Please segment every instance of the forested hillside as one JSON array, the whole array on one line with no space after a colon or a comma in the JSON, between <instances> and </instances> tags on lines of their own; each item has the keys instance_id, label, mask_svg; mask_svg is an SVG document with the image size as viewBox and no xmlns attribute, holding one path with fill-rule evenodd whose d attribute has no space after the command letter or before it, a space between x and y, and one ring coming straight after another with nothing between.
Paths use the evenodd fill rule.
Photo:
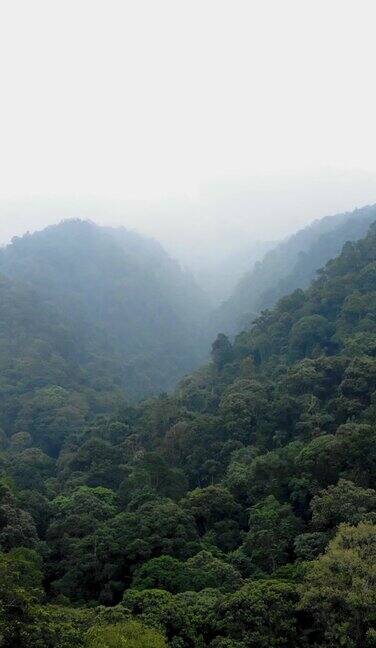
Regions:
<instances>
[{"instance_id":1,"label":"forested hillside","mask_svg":"<svg viewBox=\"0 0 376 648\"><path fill-rule=\"evenodd\" d=\"M105 391L121 388L128 399L154 394L174 387L177 381L205 357L199 324L207 308L204 297L189 275L183 273L178 264L169 258L157 242L124 229L102 228L86 221L66 221L35 234L13 239L13 243L0 251L1 298L10 303L2 308L4 351L6 363L20 361L23 365L21 384L17 383L18 394L28 390L29 372L37 371L41 374L39 386L43 388L52 383L68 388L90 389L94 398L101 400ZM8 375L11 391L16 378Z\"/></svg>"},{"instance_id":2,"label":"forested hillside","mask_svg":"<svg viewBox=\"0 0 376 648\"><path fill-rule=\"evenodd\" d=\"M233 335L248 325L263 309L272 307L280 297L298 288L306 288L315 277L317 270L329 260L338 254L346 241L354 241L365 235L370 225L376 218L376 205L359 209L351 213L339 214L317 220L311 225L299 231L266 253L263 259L255 264L240 280L230 297L221 304L211 315L211 329L214 334L218 331Z\"/></svg>"},{"instance_id":3,"label":"forested hillside","mask_svg":"<svg viewBox=\"0 0 376 648\"><path fill-rule=\"evenodd\" d=\"M250 329L237 336L233 344L220 334L212 347L212 362L184 380L173 395L162 395L135 406L113 405L110 413L96 415L97 403L86 400L83 413L80 393L67 403L65 389L56 385L55 371L71 375L69 349L64 367L52 361L55 351L49 351L52 386L42 386L36 356L28 356L24 368L21 353L2 388L4 402L15 403L14 395L26 376L36 394L23 402L16 429L10 423L13 404L5 418L1 442L2 480L0 498L1 637L3 647L40 648L151 646L230 648L335 648L361 648L376 645L376 224L362 241L346 243L341 254L329 262L306 291L299 289L282 298L274 308L263 312ZM39 306L23 291L24 314L14 313L23 324L18 338L34 334ZM58 353L65 338L53 335L60 324L53 312L41 320L40 331ZM5 282L6 311L19 308L18 292L26 288ZM46 429L50 438L59 437L59 449L44 442ZM34 352L43 354L43 345Z\"/></svg>"}]
</instances>

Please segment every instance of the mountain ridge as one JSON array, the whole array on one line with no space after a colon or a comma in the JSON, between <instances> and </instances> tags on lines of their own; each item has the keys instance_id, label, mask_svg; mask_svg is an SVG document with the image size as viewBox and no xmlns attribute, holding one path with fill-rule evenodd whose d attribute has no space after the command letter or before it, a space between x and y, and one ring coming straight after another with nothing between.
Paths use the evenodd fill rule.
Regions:
<instances>
[{"instance_id":1,"label":"mountain ridge","mask_svg":"<svg viewBox=\"0 0 376 648\"><path fill-rule=\"evenodd\" d=\"M211 328L213 336L217 330L233 336L247 323L264 309L275 304L278 298L297 287L305 288L314 277L317 270L332 257L339 253L342 246L347 240L355 240L365 235L369 226L376 218L376 204L351 211L317 219L308 226L289 236L271 250L267 252L261 261L256 263L253 269L244 275L230 297L215 310L211 317ZM301 254L305 254L305 259L299 259Z\"/></svg>"}]
</instances>

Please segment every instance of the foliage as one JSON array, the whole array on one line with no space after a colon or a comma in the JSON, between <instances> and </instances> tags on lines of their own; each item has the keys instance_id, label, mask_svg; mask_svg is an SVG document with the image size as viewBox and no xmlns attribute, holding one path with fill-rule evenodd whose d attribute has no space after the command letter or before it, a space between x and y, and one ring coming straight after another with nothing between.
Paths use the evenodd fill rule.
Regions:
<instances>
[{"instance_id":1,"label":"foliage","mask_svg":"<svg viewBox=\"0 0 376 648\"><path fill-rule=\"evenodd\" d=\"M315 645L320 646L340 645L349 648L374 645L376 629L376 592L375 588L376 570L376 525L362 521L357 527L344 524L340 526L336 536L331 542L325 554L308 565L306 578L301 588L302 595L301 605L314 615L317 637Z\"/></svg>"},{"instance_id":2,"label":"foliage","mask_svg":"<svg viewBox=\"0 0 376 648\"><path fill-rule=\"evenodd\" d=\"M243 645L252 648L275 648L282 645L289 646L296 642L296 607L297 595L293 585L278 581L261 580L245 585L234 594L224 600L219 609L219 627L232 639L241 641Z\"/></svg>"},{"instance_id":3,"label":"foliage","mask_svg":"<svg viewBox=\"0 0 376 648\"><path fill-rule=\"evenodd\" d=\"M167 645L162 635L151 629L144 627L139 622L133 621L128 622L94 627L88 631L85 643L85 648L121 648L122 646L132 648L163 648Z\"/></svg>"},{"instance_id":4,"label":"foliage","mask_svg":"<svg viewBox=\"0 0 376 648\"><path fill-rule=\"evenodd\" d=\"M175 391L131 405L123 400L127 347L136 344L135 337L120 341L120 322L126 311L124 303L117 305L126 268L132 309L137 303L136 258L126 263L122 244L113 242L115 234L80 224L69 224L15 244L1 255L0 265L12 275L0 281L0 637L4 648L91 648L98 645L171 646L175 648L301 648L364 647L375 644L376 404L376 225L359 243L346 243L341 254L327 264L306 291L299 289L281 299L272 310L264 310L250 328L231 340L220 334L213 346L212 362L182 381ZM87 257L80 266L74 255L89 235L88 250L100 254L104 280L93 293L98 270ZM111 334L104 344L103 329L92 324L113 316ZM103 264L115 247L114 268L107 270ZM61 258L72 260L72 271L58 267ZM73 230L81 234L70 252ZM156 250L152 268L159 267L160 253ZM82 285L75 273L82 267ZM167 351L163 343L155 358Z\"/></svg>"}]
</instances>

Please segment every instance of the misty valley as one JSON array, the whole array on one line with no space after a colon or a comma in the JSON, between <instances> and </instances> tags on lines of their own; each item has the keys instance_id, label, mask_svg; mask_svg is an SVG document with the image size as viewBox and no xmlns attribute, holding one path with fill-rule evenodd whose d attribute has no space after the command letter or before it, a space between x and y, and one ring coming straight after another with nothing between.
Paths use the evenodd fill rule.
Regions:
<instances>
[{"instance_id":1,"label":"misty valley","mask_svg":"<svg viewBox=\"0 0 376 648\"><path fill-rule=\"evenodd\" d=\"M129 229L100 226L89 220L71 219L15 238L0 251L0 648L256 648L369 648L376 645L376 206L369 206L320 219L279 242L239 241L239 253L219 260L203 282L169 255L158 241Z\"/></svg>"}]
</instances>

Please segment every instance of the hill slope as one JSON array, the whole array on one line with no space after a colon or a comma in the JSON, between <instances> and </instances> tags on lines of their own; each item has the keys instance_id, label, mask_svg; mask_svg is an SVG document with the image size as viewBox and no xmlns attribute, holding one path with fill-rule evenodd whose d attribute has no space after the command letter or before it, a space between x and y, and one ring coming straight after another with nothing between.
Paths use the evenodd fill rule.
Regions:
<instances>
[{"instance_id":1,"label":"hill slope","mask_svg":"<svg viewBox=\"0 0 376 648\"><path fill-rule=\"evenodd\" d=\"M64 387L83 382L95 390L122 389L127 399L171 389L182 376L198 364L203 355L200 339L199 321L205 309L205 301L195 283L165 253L158 243L131 232L98 227L89 222L67 221L34 234L14 239L13 243L0 251L0 274L3 278L0 291L3 302L1 313L4 359L5 364L16 357L23 361L25 374L32 368L25 363L38 346L45 354L39 353L40 385L57 384ZM68 357L74 375L67 378L62 368ZM51 375L49 367L51 353L54 357L55 375ZM16 338L20 347L15 350ZM29 382L36 378L30 375Z\"/></svg>"},{"instance_id":2,"label":"hill slope","mask_svg":"<svg viewBox=\"0 0 376 648\"><path fill-rule=\"evenodd\" d=\"M275 308L263 312L250 329L238 335L233 344L222 334L213 343L212 362L184 380L174 394L158 396L133 407L124 407L110 415L95 417L94 410L85 417L79 393L69 402L57 387L23 404L18 434L1 438L0 531L2 584L0 595L3 611L0 625L6 648L16 644L11 627L16 627L19 648L87 646L87 637L95 637L91 645L118 644L131 632L133 619L163 635L169 647L248 648L288 646L292 648L372 647L375 635L376 477L376 228L373 224L364 240L346 243L340 255L327 263L307 290L298 289L280 299ZM43 453L46 430L52 438L63 431L57 460ZM150 637L149 645L163 645L163 637ZM145 631L136 624L136 638Z\"/></svg>"},{"instance_id":3,"label":"hill slope","mask_svg":"<svg viewBox=\"0 0 376 648\"><path fill-rule=\"evenodd\" d=\"M235 334L265 308L273 306L280 297L296 288L306 288L315 276L317 270L331 258L337 255L347 240L356 240L365 235L369 226L376 218L376 205L355 210L354 212L327 217L316 221L279 244L265 255L262 261L255 264L254 268L241 279L230 298L224 302L212 315L212 331L222 331L228 334Z\"/></svg>"}]
</instances>

